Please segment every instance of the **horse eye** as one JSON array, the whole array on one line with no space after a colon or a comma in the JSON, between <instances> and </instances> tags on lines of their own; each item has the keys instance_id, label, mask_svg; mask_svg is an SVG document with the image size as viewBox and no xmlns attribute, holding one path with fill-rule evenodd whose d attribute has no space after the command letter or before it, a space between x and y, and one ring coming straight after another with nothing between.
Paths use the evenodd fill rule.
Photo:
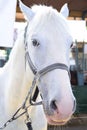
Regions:
<instances>
[{"instance_id":1,"label":"horse eye","mask_svg":"<svg viewBox=\"0 0 87 130\"><path fill-rule=\"evenodd\" d=\"M33 46L39 46L41 44L35 39L33 39L32 42Z\"/></svg>"}]
</instances>

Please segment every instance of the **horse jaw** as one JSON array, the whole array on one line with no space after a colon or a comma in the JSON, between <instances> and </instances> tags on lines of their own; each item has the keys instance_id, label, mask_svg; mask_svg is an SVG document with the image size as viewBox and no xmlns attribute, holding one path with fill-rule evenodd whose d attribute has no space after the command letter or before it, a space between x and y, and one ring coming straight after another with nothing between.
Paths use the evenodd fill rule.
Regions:
<instances>
[{"instance_id":1,"label":"horse jaw","mask_svg":"<svg viewBox=\"0 0 87 130\"><path fill-rule=\"evenodd\" d=\"M60 11L60 12L66 19L69 15L69 11L67 3L63 5Z\"/></svg>"},{"instance_id":2,"label":"horse jaw","mask_svg":"<svg viewBox=\"0 0 87 130\"><path fill-rule=\"evenodd\" d=\"M23 12L26 20L26 17L29 21L30 20L34 17L35 13L27 6L22 3L21 0L19 0L19 5L22 12Z\"/></svg>"}]
</instances>

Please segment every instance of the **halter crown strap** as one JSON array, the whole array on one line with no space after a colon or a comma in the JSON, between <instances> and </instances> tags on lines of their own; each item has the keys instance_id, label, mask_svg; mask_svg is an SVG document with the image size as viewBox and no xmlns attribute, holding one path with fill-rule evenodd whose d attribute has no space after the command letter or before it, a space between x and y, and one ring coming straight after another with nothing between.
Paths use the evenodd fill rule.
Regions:
<instances>
[{"instance_id":1,"label":"halter crown strap","mask_svg":"<svg viewBox=\"0 0 87 130\"><path fill-rule=\"evenodd\" d=\"M32 61L28 52L28 50L25 54L25 57L26 61L24 62L28 61L28 63L34 75L37 73L37 69L36 68L32 62Z\"/></svg>"}]
</instances>

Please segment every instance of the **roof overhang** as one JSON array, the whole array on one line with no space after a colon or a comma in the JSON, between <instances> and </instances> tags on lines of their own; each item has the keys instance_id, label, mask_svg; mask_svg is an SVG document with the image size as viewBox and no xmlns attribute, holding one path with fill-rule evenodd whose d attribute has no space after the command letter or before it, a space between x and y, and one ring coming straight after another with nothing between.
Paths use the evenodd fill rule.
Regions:
<instances>
[{"instance_id":1,"label":"roof overhang","mask_svg":"<svg viewBox=\"0 0 87 130\"><path fill-rule=\"evenodd\" d=\"M87 0L32 0L34 1L30 0L22 0L22 2L26 5L30 7L35 4L44 4L50 6L54 6L52 7L56 8L59 12L61 8L65 3L68 3L68 5L70 12L69 17L72 17L73 19L80 18L78 19L83 19L87 18ZM16 21L24 21L24 17L22 13L19 8L18 3L17 4L16 17Z\"/></svg>"}]
</instances>

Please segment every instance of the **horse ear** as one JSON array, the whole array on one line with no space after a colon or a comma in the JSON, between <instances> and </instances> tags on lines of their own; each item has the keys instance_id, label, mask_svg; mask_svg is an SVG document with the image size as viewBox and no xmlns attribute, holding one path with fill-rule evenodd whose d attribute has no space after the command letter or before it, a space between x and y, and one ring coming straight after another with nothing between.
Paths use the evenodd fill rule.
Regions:
<instances>
[{"instance_id":1,"label":"horse ear","mask_svg":"<svg viewBox=\"0 0 87 130\"><path fill-rule=\"evenodd\" d=\"M63 5L60 11L60 12L66 19L69 15L69 11L67 3Z\"/></svg>"},{"instance_id":2,"label":"horse ear","mask_svg":"<svg viewBox=\"0 0 87 130\"><path fill-rule=\"evenodd\" d=\"M31 20L34 16L34 12L31 10L33 9L31 9L27 6L22 3L21 0L19 0L19 5L21 10L27 18L29 20Z\"/></svg>"}]
</instances>

